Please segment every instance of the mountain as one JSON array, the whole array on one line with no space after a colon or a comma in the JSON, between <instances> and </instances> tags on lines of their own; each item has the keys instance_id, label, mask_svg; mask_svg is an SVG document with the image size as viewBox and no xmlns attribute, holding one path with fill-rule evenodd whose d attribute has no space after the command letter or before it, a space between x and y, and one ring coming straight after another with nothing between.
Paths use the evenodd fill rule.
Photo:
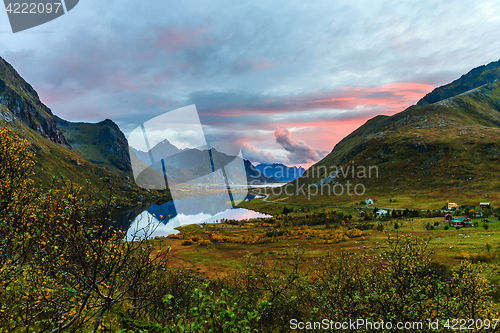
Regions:
<instances>
[{"instance_id":1,"label":"mountain","mask_svg":"<svg viewBox=\"0 0 500 333\"><path fill-rule=\"evenodd\" d=\"M44 137L55 143L61 144L67 147L68 143L62 132L58 127L51 110L41 102L37 93L15 70L15 69L0 56L0 120L4 120L11 119L13 116Z\"/></svg>"},{"instance_id":2,"label":"mountain","mask_svg":"<svg viewBox=\"0 0 500 333\"><path fill-rule=\"evenodd\" d=\"M300 177L305 172L304 168L295 166L291 167L285 166L284 164L276 163L270 164L260 164L255 167L257 170L269 177L271 177L279 181L288 181L286 182L292 181Z\"/></svg>"},{"instance_id":3,"label":"mountain","mask_svg":"<svg viewBox=\"0 0 500 333\"><path fill-rule=\"evenodd\" d=\"M338 143L327 156L305 172L302 177L286 186L295 189L297 195L292 197L290 201L300 201L307 197L320 202L349 202L353 204L367 197L377 198L389 206L394 206L392 199L397 198L399 205L410 204L440 208L445 200L462 203L478 204L477 200L486 200L500 204L500 183L498 179L500 172L500 83L500 61L474 69L450 84L438 88L423 98L418 104L392 116L378 116L371 119ZM354 185L360 184L357 189L360 195L346 196L348 180L351 185L349 192L353 193ZM322 195L320 185L328 185ZM298 189L305 189L306 195ZM336 183L337 191L333 194ZM339 193L343 187L344 193Z\"/></svg>"},{"instance_id":4,"label":"mountain","mask_svg":"<svg viewBox=\"0 0 500 333\"><path fill-rule=\"evenodd\" d=\"M108 119L95 124L79 122L75 123L67 121L55 116L57 124L74 151L75 151L84 159L122 176L132 176L132 171L127 139L116 124L112 120Z\"/></svg>"},{"instance_id":5,"label":"mountain","mask_svg":"<svg viewBox=\"0 0 500 333\"><path fill-rule=\"evenodd\" d=\"M472 69L471 71L451 83L435 89L420 100L416 105L422 106L429 105L460 94L490 83L494 83L500 76L500 60L495 62Z\"/></svg>"},{"instance_id":6,"label":"mountain","mask_svg":"<svg viewBox=\"0 0 500 333\"><path fill-rule=\"evenodd\" d=\"M130 179L132 172L127 140L116 124L108 119L96 124L78 123L72 123L61 119L53 115L52 111L40 101L38 94L4 59L0 57L0 124L5 124L11 127L18 136L31 142L31 149L35 152L36 164L34 169L37 183L49 187L53 176L64 175L66 179L72 180L78 183L85 184L85 180L89 179L95 188L101 187L105 182L100 178L107 177L118 189L126 185L129 189L133 187L134 191L140 191ZM132 196L133 191L126 195Z\"/></svg>"},{"instance_id":7,"label":"mountain","mask_svg":"<svg viewBox=\"0 0 500 333\"><path fill-rule=\"evenodd\" d=\"M145 170L135 177L138 184L151 185L155 186L164 184L163 172L165 171L169 180L178 183L190 183L195 184L199 183L220 184L226 183L222 169L223 167L229 179L239 179L238 183L277 183L276 179L267 176L258 171L249 161L236 156L232 156L218 151L214 147L209 150L195 149L186 149L180 150L171 144L167 139L155 145L149 152L144 152L130 147L132 163L138 165L144 165L140 168ZM244 166L246 174L244 179L237 171L226 166L236 159L240 159ZM153 164L150 156L153 156Z\"/></svg>"},{"instance_id":8,"label":"mountain","mask_svg":"<svg viewBox=\"0 0 500 333\"><path fill-rule=\"evenodd\" d=\"M145 152L134 148L134 147L130 146L130 150L132 150L138 158L147 164L151 164L151 155L154 160L159 160L164 157L174 155L182 151L176 147L172 144L166 139L165 139L154 146L149 152Z\"/></svg>"}]
</instances>

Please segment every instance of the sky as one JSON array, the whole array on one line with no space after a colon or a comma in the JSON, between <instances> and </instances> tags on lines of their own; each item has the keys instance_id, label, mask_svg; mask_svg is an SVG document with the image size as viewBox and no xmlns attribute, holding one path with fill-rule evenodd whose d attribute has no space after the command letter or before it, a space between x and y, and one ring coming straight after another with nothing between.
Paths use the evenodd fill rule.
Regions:
<instances>
[{"instance_id":1,"label":"sky","mask_svg":"<svg viewBox=\"0 0 500 333\"><path fill-rule=\"evenodd\" d=\"M225 141L240 144L244 156L256 164L278 162L306 167L328 154L338 142L369 119L379 114L392 115L405 109L436 87L450 82L475 67L500 59L500 2L492 0L476 1L292 1L248 1L82 0L73 10L55 20L24 32L12 34L6 12L0 12L0 56L10 63L38 92L42 101L59 117L72 121L98 122L107 118L114 120L126 135L146 121L172 110L195 104L208 142Z\"/></svg>"}]
</instances>

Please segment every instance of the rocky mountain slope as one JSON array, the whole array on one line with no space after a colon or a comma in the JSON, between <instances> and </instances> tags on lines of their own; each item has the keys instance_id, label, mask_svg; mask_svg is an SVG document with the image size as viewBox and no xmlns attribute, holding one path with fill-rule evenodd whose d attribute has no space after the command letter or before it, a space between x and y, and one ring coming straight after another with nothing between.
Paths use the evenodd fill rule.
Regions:
<instances>
[{"instance_id":1,"label":"rocky mountain slope","mask_svg":"<svg viewBox=\"0 0 500 333\"><path fill-rule=\"evenodd\" d=\"M124 135L116 124L112 120L108 119L95 124L78 122L78 123L69 122L55 116L58 126L62 131L73 150L77 152L84 159L96 165L101 166L110 171L118 175L132 177L132 172L131 163L128 148L128 142Z\"/></svg>"},{"instance_id":2,"label":"rocky mountain slope","mask_svg":"<svg viewBox=\"0 0 500 333\"><path fill-rule=\"evenodd\" d=\"M12 120L13 116L44 137L55 143L58 143L68 147L68 142L59 128L50 109L41 102L37 93L15 70L15 69L0 56L0 120Z\"/></svg>"},{"instance_id":3,"label":"rocky mountain slope","mask_svg":"<svg viewBox=\"0 0 500 333\"><path fill-rule=\"evenodd\" d=\"M83 184L87 178L97 187L102 184L101 177L106 177L117 183L115 187L121 187L127 184L134 186L129 180L132 175L127 141L117 125L110 120L106 120L96 124L76 123L67 122L53 115L50 109L41 102L37 93L4 59L0 58L0 123L9 125L21 138L30 141L37 160L35 168L38 183L48 186L54 176L64 175L66 179L70 179Z\"/></svg>"}]
</instances>

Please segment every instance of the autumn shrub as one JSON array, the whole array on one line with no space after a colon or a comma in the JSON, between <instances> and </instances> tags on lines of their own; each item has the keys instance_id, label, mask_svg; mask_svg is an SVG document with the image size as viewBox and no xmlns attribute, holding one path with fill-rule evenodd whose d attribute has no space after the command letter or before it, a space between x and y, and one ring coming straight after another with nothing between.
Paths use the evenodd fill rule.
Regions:
<instances>
[{"instance_id":1,"label":"autumn shrub","mask_svg":"<svg viewBox=\"0 0 500 333\"><path fill-rule=\"evenodd\" d=\"M32 250L37 240L37 234L32 219L39 214L39 209L34 201L39 193L33 188L34 184L32 180L34 163L29 142L19 139L8 127L0 126L0 254L0 306L4 297L4 293L16 277L22 273L22 265ZM0 322L2 315L6 311L0 311Z\"/></svg>"},{"instance_id":2,"label":"autumn shrub","mask_svg":"<svg viewBox=\"0 0 500 333\"><path fill-rule=\"evenodd\" d=\"M188 246L193 244L194 242L193 240L189 238L190 239L186 239L182 240L181 244L185 246Z\"/></svg>"},{"instance_id":3,"label":"autumn shrub","mask_svg":"<svg viewBox=\"0 0 500 333\"><path fill-rule=\"evenodd\" d=\"M345 253L338 256L326 256L319 261L317 270L318 282L315 286L318 304L310 305L319 309L318 319L336 313L336 320L342 321L351 318L362 318L366 320L403 321L419 321L423 318L431 320L464 316L464 318L488 318L492 316L488 282L480 273L481 267L466 261L450 273L432 261L426 243L413 238L390 240L390 250L381 258L361 258ZM462 282L472 280L471 284Z\"/></svg>"},{"instance_id":4,"label":"autumn shrub","mask_svg":"<svg viewBox=\"0 0 500 333\"><path fill-rule=\"evenodd\" d=\"M364 235L364 232L358 229L351 229L347 230L346 234L349 238L360 237Z\"/></svg>"},{"instance_id":5,"label":"autumn shrub","mask_svg":"<svg viewBox=\"0 0 500 333\"><path fill-rule=\"evenodd\" d=\"M116 226L110 216L113 198L111 189L107 200L102 200L97 197L104 189L98 190L97 196L90 185L85 189L68 181L54 181L51 188L42 190L33 187L32 175L33 157L28 143L17 138L9 128L0 127L0 225L2 236L0 244L0 329L6 331L62 331L73 330L98 331L108 316L115 316L117 310L144 307L148 298L148 282L154 271L165 268L166 252L153 247L147 236L154 228L150 225L131 237L130 241L125 241L126 231Z\"/></svg>"},{"instance_id":6,"label":"autumn shrub","mask_svg":"<svg viewBox=\"0 0 500 333\"><path fill-rule=\"evenodd\" d=\"M205 246L208 247L211 243L211 241L207 239L201 239L197 241L197 244L201 246Z\"/></svg>"},{"instance_id":7,"label":"autumn shrub","mask_svg":"<svg viewBox=\"0 0 500 333\"><path fill-rule=\"evenodd\" d=\"M328 244L337 243L348 240L350 238L340 229L336 229L334 230L330 230L320 235L320 237L324 239L325 240L319 243L326 243Z\"/></svg>"}]
</instances>

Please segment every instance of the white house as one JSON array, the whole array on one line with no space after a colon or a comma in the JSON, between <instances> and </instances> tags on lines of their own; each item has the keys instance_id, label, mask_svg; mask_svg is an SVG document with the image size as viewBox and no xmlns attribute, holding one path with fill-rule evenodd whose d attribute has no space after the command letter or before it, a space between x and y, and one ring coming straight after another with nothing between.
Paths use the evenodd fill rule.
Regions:
<instances>
[{"instance_id":1,"label":"white house","mask_svg":"<svg viewBox=\"0 0 500 333\"><path fill-rule=\"evenodd\" d=\"M389 212L383 209L379 209L378 211L377 209L377 214L380 215L387 215L388 213Z\"/></svg>"},{"instance_id":2,"label":"white house","mask_svg":"<svg viewBox=\"0 0 500 333\"><path fill-rule=\"evenodd\" d=\"M372 204L373 204L373 200L369 198L367 198L366 197L365 202L367 205Z\"/></svg>"}]
</instances>

